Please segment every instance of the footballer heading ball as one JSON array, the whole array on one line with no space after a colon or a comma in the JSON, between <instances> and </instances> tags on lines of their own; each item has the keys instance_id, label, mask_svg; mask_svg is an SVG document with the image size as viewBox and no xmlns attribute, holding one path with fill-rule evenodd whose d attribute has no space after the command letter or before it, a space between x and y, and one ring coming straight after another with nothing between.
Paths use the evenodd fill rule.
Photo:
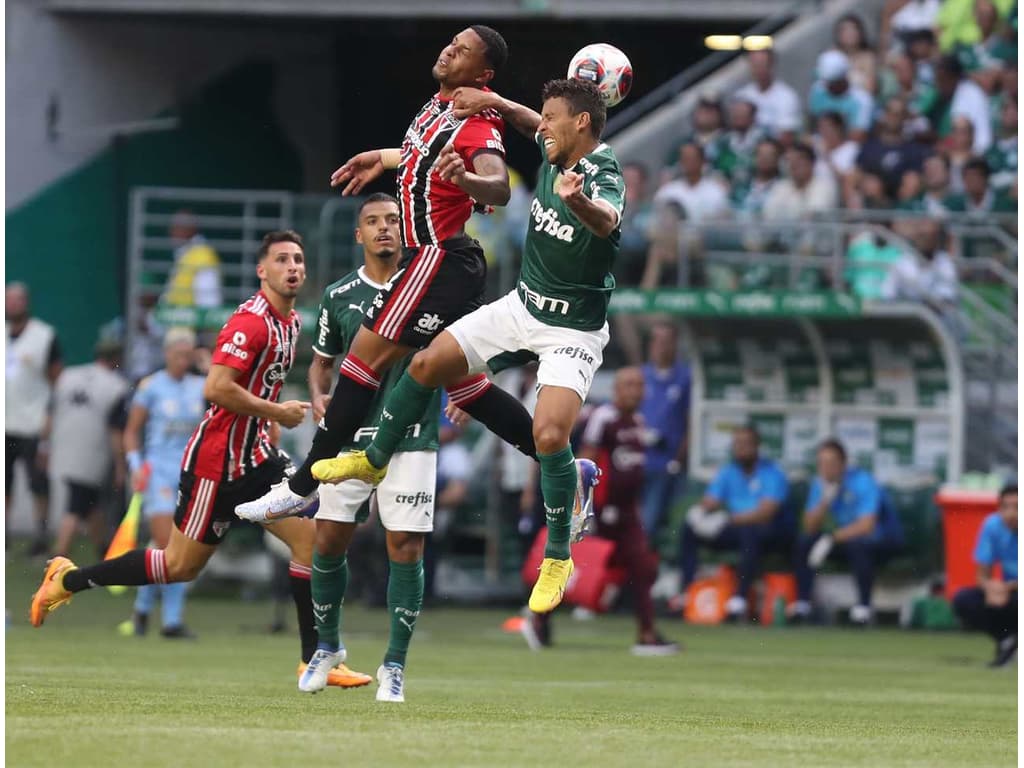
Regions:
<instances>
[{"instance_id":1,"label":"footballer heading ball","mask_svg":"<svg viewBox=\"0 0 1024 768\"><path fill-rule=\"evenodd\" d=\"M598 86L607 107L612 107L620 103L628 94L632 84L633 72L630 61L622 51L608 43L594 43L581 48L573 57L569 65L567 77L591 81Z\"/></svg>"}]
</instances>

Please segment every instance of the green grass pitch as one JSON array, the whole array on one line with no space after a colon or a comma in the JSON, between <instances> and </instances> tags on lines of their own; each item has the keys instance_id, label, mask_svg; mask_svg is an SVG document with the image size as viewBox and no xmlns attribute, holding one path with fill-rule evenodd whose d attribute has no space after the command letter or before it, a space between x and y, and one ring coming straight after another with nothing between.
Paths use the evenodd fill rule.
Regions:
<instances>
[{"instance_id":1,"label":"green grass pitch","mask_svg":"<svg viewBox=\"0 0 1024 768\"><path fill-rule=\"evenodd\" d=\"M12 624L6 633L6 765L78 768L124 766L487 766L716 766L922 766L1007 766L1016 764L1016 668L995 672L983 668L992 648L983 636L822 629L696 628L663 621L662 630L687 646L676 658L632 658L628 652L634 629L628 616L604 617L584 624L558 614L555 649L531 655L518 636L500 632L503 610L425 610L410 654L405 705L377 704L372 687L307 696L296 690L297 638L245 631L270 620L270 604L196 598L188 607L189 623L201 637L196 643L119 637L114 627L130 613L131 596L115 598L100 590L80 595L38 631L27 625L28 600L41 570L16 556L8 560L6 596ZM386 613L353 607L345 611L351 667L374 674L386 642Z\"/></svg>"}]
</instances>

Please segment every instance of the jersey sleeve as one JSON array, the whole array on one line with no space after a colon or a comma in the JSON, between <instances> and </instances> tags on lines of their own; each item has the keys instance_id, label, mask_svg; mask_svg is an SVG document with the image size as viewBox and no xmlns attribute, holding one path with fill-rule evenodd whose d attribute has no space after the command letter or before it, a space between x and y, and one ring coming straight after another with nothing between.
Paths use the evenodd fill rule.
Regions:
<instances>
[{"instance_id":1,"label":"jersey sleeve","mask_svg":"<svg viewBox=\"0 0 1024 768\"><path fill-rule=\"evenodd\" d=\"M599 170L595 176L588 181L588 186L586 193L593 201L605 203L614 210L617 216L617 224L621 221L624 209L624 200L625 184L620 171L616 168L606 167Z\"/></svg>"},{"instance_id":2,"label":"jersey sleeve","mask_svg":"<svg viewBox=\"0 0 1024 768\"><path fill-rule=\"evenodd\" d=\"M343 341L341 332L333 315L330 311L330 301L329 290L325 290L317 314L317 329L313 345L314 352L326 357L335 357L344 351L342 345Z\"/></svg>"},{"instance_id":3,"label":"jersey sleeve","mask_svg":"<svg viewBox=\"0 0 1024 768\"><path fill-rule=\"evenodd\" d=\"M468 168L472 168L472 159L481 152L490 152L505 158L504 135L504 123L500 118L475 115L468 118L457 134L454 141L454 147Z\"/></svg>"},{"instance_id":4,"label":"jersey sleeve","mask_svg":"<svg viewBox=\"0 0 1024 768\"><path fill-rule=\"evenodd\" d=\"M250 370L268 342L266 325L260 317L247 312L240 312L233 315L221 330L217 338L210 364L229 366L244 373Z\"/></svg>"},{"instance_id":5,"label":"jersey sleeve","mask_svg":"<svg viewBox=\"0 0 1024 768\"><path fill-rule=\"evenodd\" d=\"M152 376L148 376L140 380L130 402L132 406L139 406L149 411L153 411L154 391Z\"/></svg>"}]
</instances>

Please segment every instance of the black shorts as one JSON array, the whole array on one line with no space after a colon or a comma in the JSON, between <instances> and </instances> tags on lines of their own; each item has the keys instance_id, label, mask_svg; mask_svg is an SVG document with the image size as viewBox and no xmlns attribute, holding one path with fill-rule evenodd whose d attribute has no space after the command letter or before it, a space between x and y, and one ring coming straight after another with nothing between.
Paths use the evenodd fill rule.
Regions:
<instances>
[{"instance_id":1,"label":"black shorts","mask_svg":"<svg viewBox=\"0 0 1024 768\"><path fill-rule=\"evenodd\" d=\"M84 520L98 508L100 496L100 487L77 482L69 479L65 479L68 489L67 512Z\"/></svg>"},{"instance_id":2,"label":"black shorts","mask_svg":"<svg viewBox=\"0 0 1024 768\"><path fill-rule=\"evenodd\" d=\"M364 318L363 325L372 331L396 343L415 348L423 348L448 325L483 305L487 267L482 248L476 240L463 235L443 241L440 246L405 248L399 271L389 284L377 294Z\"/></svg>"},{"instance_id":3,"label":"black shorts","mask_svg":"<svg viewBox=\"0 0 1024 768\"><path fill-rule=\"evenodd\" d=\"M24 461L28 475L30 489L33 494L39 496L44 496L48 494L49 486L47 473L36 465L36 457L38 449L38 439L33 437L25 437L5 434L6 448L6 494L11 495L13 485L15 464L19 460Z\"/></svg>"},{"instance_id":4,"label":"black shorts","mask_svg":"<svg viewBox=\"0 0 1024 768\"><path fill-rule=\"evenodd\" d=\"M267 459L254 470L233 481L219 481L196 477L192 472L183 471L180 479L175 520L175 524L182 533L189 538L207 545L216 545L220 543L232 523L238 519L234 512L236 505L256 499L270 490L271 486L283 480L291 463L284 457L279 455Z\"/></svg>"}]
</instances>

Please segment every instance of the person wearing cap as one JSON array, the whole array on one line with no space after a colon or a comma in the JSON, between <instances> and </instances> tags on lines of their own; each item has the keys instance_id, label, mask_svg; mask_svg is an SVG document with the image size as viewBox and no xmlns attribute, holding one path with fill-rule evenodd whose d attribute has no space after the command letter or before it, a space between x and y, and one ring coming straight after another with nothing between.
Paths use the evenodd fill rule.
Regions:
<instances>
[{"instance_id":1,"label":"person wearing cap","mask_svg":"<svg viewBox=\"0 0 1024 768\"><path fill-rule=\"evenodd\" d=\"M817 62L816 71L818 79L812 86L808 100L808 107L812 118L827 112L837 112L842 116L849 130L850 139L859 143L864 141L871 126L873 106L872 97L864 90L851 84L848 78L850 66L847 56L838 50L827 50L820 55Z\"/></svg>"},{"instance_id":2,"label":"person wearing cap","mask_svg":"<svg viewBox=\"0 0 1024 768\"><path fill-rule=\"evenodd\" d=\"M772 49L750 51L747 56L752 82L745 85L736 92L736 98L751 101L756 107L756 117L757 125L773 138L788 146L794 141L802 125L802 109L800 99L796 92L791 86L775 77L775 55Z\"/></svg>"},{"instance_id":3,"label":"person wearing cap","mask_svg":"<svg viewBox=\"0 0 1024 768\"><path fill-rule=\"evenodd\" d=\"M107 483L113 466L115 488L123 488L124 468L112 458L120 455L123 436L125 402L130 385L120 374L121 345L118 339L101 337L95 348L94 362L64 369L54 387L52 410L44 431L52 447L50 466L51 475L65 483L67 490L66 513L61 521L54 546L54 553L59 556L67 555L78 528L83 526L101 558L105 554L107 533L104 516L99 507L101 490Z\"/></svg>"},{"instance_id":4,"label":"person wearing cap","mask_svg":"<svg viewBox=\"0 0 1024 768\"><path fill-rule=\"evenodd\" d=\"M170 328L163 339L165 367L140 381L132 400L124 437L125 456L133 490L144 493L143 513L147 521L153 546L160 549L166 548L174 523L182 456L189 438L201 419L207 404L203 395L204 377L192 374L196 341L194 332L187 328ZM147 584L138 589L132 621L134 634L141 636L147 632L149 615L159 594L162 602L162 636L169 638L192 637L183 620L187 582L164 584Z\"/></svg>"}]
</instances>

